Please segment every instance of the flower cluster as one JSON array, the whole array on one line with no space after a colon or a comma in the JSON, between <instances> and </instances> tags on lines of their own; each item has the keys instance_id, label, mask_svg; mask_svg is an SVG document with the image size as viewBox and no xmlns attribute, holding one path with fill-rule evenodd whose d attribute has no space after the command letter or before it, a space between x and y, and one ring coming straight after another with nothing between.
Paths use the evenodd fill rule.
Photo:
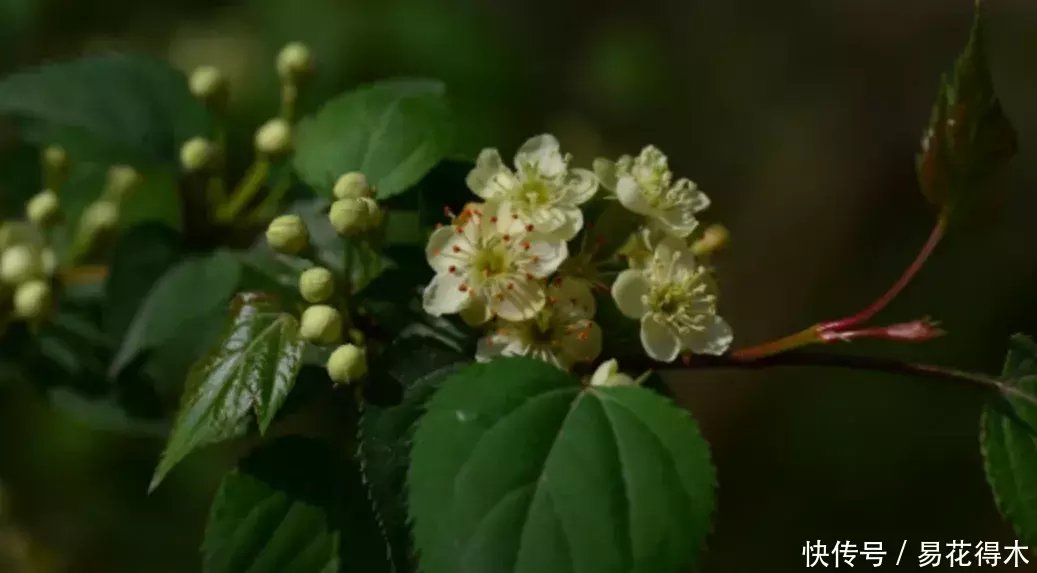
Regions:
<instances>
[{"instance_id":1,"label":"flower cluster","mask_svg":"<svg viewBox=\"0 0 1037 573\"><path fill-rule=\"evenodd\" d=\"M424 290L423 307L430 315L458 314L469 324L486 330L478 345L477 360L487 360L499 356L529 356L566 369L596 360L602 349L602 331L594 319L597 308L593 287L609 291L622 314L640 321L641 340L647 355L656 360L672 361L683 351L712 354L725 353L732 339L731 328L716 314L717 289L705 259L726 241L726 231L716 225L699 234L697 214L709 206L709 198L688 179L674 179L665 155L651 145L636 157L624 156L615 162L598 158L592 171L571 166L571 156L562 153L558 142L552 135L539 135L528 140L517 152L511 168L494 148L482 151L466 180L467 186L482 202L469 203L446 224L431 234L425 255L436 275ZM626 258L629 268L619 273L610 287L602 279L609 274L600 270L616 262L587 247L586 207L591 204L618 205L637 222L625 247L618 252ZM594 384L619 383L630 379L612 362L595 377Z\"/></svg>"}]
</instances>

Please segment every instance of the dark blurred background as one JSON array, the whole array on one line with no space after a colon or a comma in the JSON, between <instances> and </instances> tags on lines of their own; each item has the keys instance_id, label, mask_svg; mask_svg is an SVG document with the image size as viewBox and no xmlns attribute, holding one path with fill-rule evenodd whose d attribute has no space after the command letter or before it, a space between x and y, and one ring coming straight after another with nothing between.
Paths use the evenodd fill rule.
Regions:
<instances>
[{"instance_id":1,"label":"dark blurred background","mask_svg":"<svg viewBox=\"0 0 1037 573\"><path fill-rule=\"evenodd\" d=\"M275 113L277 94L272 59L285 40L305 40L315 53L321 71L308 96L313 102L367 80L390 76L431 76L446 80L461 122L458 155L470 155L483 146L499 146L508 156L525 137L548 130L582 163L656 144L669 154L676 172L696 180L714 201L706 219L725 223L733 232L733 247L718 259L722 313L736 328L736 345L760 342L857 309L879 294L908 262L929 231L934 217L915 186L913 159L939 80L966 41L972 13L971 0L730 0L726 1L372 0L241 1L0 0L0 72L110 50L139 50L165 57L185 71L205 62L222 67L232 79L237 139L246 145L254 125ZM1011 541L1015 536L998 515L983 475L976 431L985 395L975 388L875 374L791 368L748 373L698 373L670 380L705 429L719 470L719 510L703 568L706 572L801 571L804 540L885 541L894 554L904 538L916 549L920 541ZM211 495L228 460L217 450L194 456L151 497L144 494L163 439L99 430L19 383L0 386L0 504L6 525L0 527L0 552L27 554L35 571L158 573L198 571L198 547ZM891 322L933 315L951 335L923 346L855 345L844 350L910 358L993 372L999 371L1009 333L1037 333L1037 151L1037 6L1030 0L987 0L988 39L995 83L1022 147L1008 178L1007 209L994 225L950 235L915 283L879 318Z\"/></svg>"}]
</instances>

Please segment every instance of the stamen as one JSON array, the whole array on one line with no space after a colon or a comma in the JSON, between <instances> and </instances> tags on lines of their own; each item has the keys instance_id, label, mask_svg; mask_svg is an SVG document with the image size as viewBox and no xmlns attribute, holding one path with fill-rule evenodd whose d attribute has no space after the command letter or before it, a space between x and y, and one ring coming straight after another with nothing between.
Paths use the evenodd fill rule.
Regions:
<instances>
[{"instance_id":1,"label":"stamen","mask_svg":"<svg viewBox=\"0 0 1037 573\"><path fill-rule=\"evenodd\" d=\"M534 229L534 225L532 224L527 224L526 227L526 231L528 232L532 232Z\"/></svg>"},{"instance_id":2,"label":"stamen","mask_svg":"<svg viewBox=\"0 0 1037 573\"><path fill-rule=\"evenodd\" d=\"M469 290L467 285L465 283L461 283L458 288L460 292L465 292Z\"/></svg>"}]
</instances>

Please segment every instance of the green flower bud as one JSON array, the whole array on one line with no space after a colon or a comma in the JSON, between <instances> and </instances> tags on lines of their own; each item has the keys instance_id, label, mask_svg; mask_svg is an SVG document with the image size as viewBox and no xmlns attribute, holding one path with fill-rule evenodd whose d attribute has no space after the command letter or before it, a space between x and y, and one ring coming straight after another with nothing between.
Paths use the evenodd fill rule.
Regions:
<instances>
[{"instance_id":1,"label":"green flower bud","mask_svg":"<svg viewBox=\"0 0 1037 573\"><path fill-rule=\"evenodd\" d=\"M40 268L45 276L50 277L56 273L58 268L58 259L52 248L45 248L39 253Z\"/></svg>"},{"instance_id":2,"label":"green flower bud","mask_svg":"<svg viewBox=\"0 0 1037 573\"><path fill-rule=\"evenodd\" d=\"M58 217L60 213L60 202L56 193L52 190L46 189L37 194L29 200L26 206L26 216L29 221L36 225L41 227L49 224L55 221Z\"/></svg>"},{"instance_id":3,"label":"green flower bud","mask_svg":"<svg viewBox=\"0 0 1037 573\"><path fill-rule=\"evenodd\" d=\"M217 67L209 65L197 67L192 73L189 80L189 87L192 94L198 99L214 107L222 107L226 102L228 95L228 88L226 78L222 71Z\"/></svg>"},{"instance_id":4,"label":"green flower bud","mask_svg":"<svg viewBox=\"0 0 1037 573\"><path fill-rule=\"evenodd\" d=\"M364 377L367 373L367 364L364 349L352 344L347 344L338 347L329 357L326 366L329 376L336 384L348 384Z\"/></svg>"},{"instance_id":5,"label":"green flower bud","mask_svg":"<svg viewBox=\"0 0 1037 573\"><path fill-rule=\"evenodd\" d=\"M45 168L55 175L62 176L67 173L68 165L69 167L68 155L65 149L56 145L50 145L45 148L42 153L42 160Z\"/></svg>"},{"instance_id":6,"label":"green flower bud","mask_svg":"<svg viewBox=\"0 0 1037 573\"><path fill-rule=\"evenodd\" d=\"M297 215L283 215L274 219L269 225L266 232L266 239L271 248L276 251L287 254L297 254L308 246L308 232L302 219Z\"/></svg>"},{"instance_id":7,"label":"green flower bud","mask_svg":"<svg viewBox=\"0 0 1037 573\"><path fill-rule=\"evenodd\" d=\"M381 211L376 201L367 197L339 199L332 204L329 214L329 219L338 234L346 236L360 233L377 226L381 219Z\"/></svg>"},{"instance_id":8,"label":"green flower bud","mask_svg":"<svg viewBox=\"0 0 1037 573\"><path fill-rule=\"evenodd\" d=\"M51 305L51 288L49 284L42 280L35 279L22 283L15 291L13 299L14 314L19 318L29 320L35 320L43 317L49 312Z\"/></svg>"},{"instance_id":9,"label":"green flower bud","mask_svg":"<svg viewBox=\"0 0 1037 573\"><path fill-rule=\"evenodd\" d=\"M124 165L115 165L108 170L106 196L114 201L121 201L127 197L137 189L143 180L137 170L130 166Z\"/></svg>"},{"instance_id":10,"label":"green flower bud","mask_svg":"<svg viewBox=\"0 0 1037 573\"><path fill-rule=\"evenodd\" d=\"M0 280L9 285L19 285L39 277L42 271L38 253L31 247L27 245L15 245L3 251L0 257Z\"/></svg>"},{"instance_id":11,"label":"green flower bud","mask_svg":"<svg viewBox=\"0 0 1037 573\"><path fill-rule=\"evenodd\" d=\"M703 233L702 237L694 242L691 247L692 253L697 256L706 256L724 248L730 240L730 234L727 228L720 224L713 224L706 228Z\"/></svg>"},{"instance_id":12,"label":"green flower bud","mask_svg":"<svg viewBox=\"0 0 1037 573\"><path fill-rule=\"evenodd\" d=\"M0 250L6 249L18 244L28 241L35 234L30 224L20 221L6 221L0 223Z\"/></svg>"},{"instance_id":13,"label":"green flower bud","mask_svg":"<svg viewBox=\"0 0 1037 573\"><path fill-rule=\"evenodd\" d=\"M185 142L181 148L180 153L180 162L185 171L190 172L196 172L206 169L212 165L216 152L215 146L208 140L202 137L193 137Z\"/></svg>"},{"instance_id":14,"label":"green flower bud","mask_svg":"<svg viewBox=\"0 0 1037 573\"><path fill-rule=\"evenodd\" d=\"M254 140L255 148L259 153L271 156L279 156L288 153L292 146L292 132L290 124L286 120L279 118L269 120L256 131Z\"/></svg>"},{"instance_id":15,"label":"green flower bud","mask_svg":"<svg viewBox=\"0 0 1037 573\"><path fill-rule=\"evenodd\" d=\"M359 346L363 346L366 342L366 337L362 331L356 328L350 328L347 333L349 341Z\"/></svg>"},{"instance_id":16,"label":"green flower bud","mask_svg":"<svg viewBox=\"0 0 1037 573\"><path fill-rule=\"evenodd\" d=\"M369 197L373 196L372 190L365 175L360 172L352 172L342 175L336 182L333 189L334 196L338 199Z\"/></svg>"},{"instance_id":17,"label":"green flower bud","mask_svg":"<svg viewBox=\"0 0 1037 573\"><path fill-rule=\"evenodd\" d=\"M85 235L91 237L99 233L107 232L115 228L118 223L119 217L119 208L118 204L111 200L101 199L89 205L83 213L80 222L80 231Z\"/></svg>"},{"instance_id":18,"label":"green flower bud","mask_svg":"<svg viewBox=\"0 0 1037 573\"><path fill-rule=\"evenodd\" d=\"M308 47L300 42L291 42L283 47L277 56L276 67L279 75L285 83L295 83L312 73L314 66L312 55Z\"/></svg>"},{"instance_id":19,"label":"green flower bud","mask_svg":"<svg viewBox=\"0 0 1037 573\"><path fill-rule=\"evenodd\" d=\"M305 340L319 344L335 344L341 339L342 323L342 318L340 314L335 308L325 305L314 305L305 309L301 317L300 336Z\"/></svg>"},{"instance_id":20,"label":"green flower bud","mask_svg":"<svg viewBox=\"0 0 1037 573\"><path fill-rule=\"evenodd\" d=\"M334 281L332 273L328 269L321 267L314 267L304 271L300 276L299 285L300 292L304 300L311 303L319 303L325 301L332 295L334 288Z\"/></svg>"}]
</instances>

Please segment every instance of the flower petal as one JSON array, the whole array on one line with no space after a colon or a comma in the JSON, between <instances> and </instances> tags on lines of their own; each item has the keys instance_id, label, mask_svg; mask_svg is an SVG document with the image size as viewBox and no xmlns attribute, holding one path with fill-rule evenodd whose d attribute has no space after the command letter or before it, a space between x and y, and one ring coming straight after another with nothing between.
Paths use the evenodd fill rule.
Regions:
<instances>
[{"instance_id":1,"label":"flower petal","mask_svg":"<svg viewBox=\"0 0 1037 573\"><path fill-rule=\"evenodd\" d=\"M459 261L458 255L464 253L453 253L452 248L461 241L453 225L446 225L436 230L430 235L426 250L426 255L429 265L438 273L446 273L451 265L457 265Z\"/></svg>"},{"instance_id":2,"label":"flower petal","mask_svg":"<svg viewBox=\"0 0 1037 573\"><path fill-rule=\"evenodd\" d=\"M515 286L503 291L501 297L493 297L489 299L490 308L495 315L509 321L516 322L532 318L543 308L546 301L546 295L540 282L528 280L524 278L518 278L511 283Z\"/></svg>"},{"instance_id":3,"label":"flower petal","mask_svg":"<svg viewBox=\"0 0 1037 573\"><path fill-rule=\"evenodd\" d=\"M575 207L566 209L555 209L563 214L564 221L551 234L558 238L566 241L570 240L576 236L583 226L584 220L582 211L578 208Z\"/></svg>"},{"instance_id":4,"label":"flower petal","mask_svg":"<svg viewBox=\"0 0 1037 573\"><path fill-rule=\"evenodd\" d=\"M515 157L515 164L521 174L524 166L531 166L540 177L553 178L563 174L566 168L565 161L559 150L560 146L556 138L549 134L542 134L528 139L518 150Z\"/></svg>"},{"instance_id":5,"label":"flower petal","mask_svg":"<svg viewBox=\"0 0 1037 573\"><path fill-rule=\"evenodd\" d=\"M601 353L602 345L602 333L600 327L592 321L588 321L584 324L575 324L573 329L564 333L559 340L561 354L567 366L573 363L593 361Z\"/></svg>"},{"instance_id":6,"label":"flower petal","mask_svg":"<svg viewBox=\"0 0 1037 573\"><path fill-rule=\"evenodd\" d=\"M470 326L477 326L483 324L492 318L491 311L485 303L485 298L477 297L472 299L470 304L460 311L460 316L464 322Z\"/></svg>"},{"instance_id":7,"label":"flower petal","mask_svg":"<svg viewBox=\"0 0 1037 573\"><path fill-rule=\"evenodd\" d=\"M610 160L602 158L594 159L593 166L594 173L600 182L602 186L611 191L615 191L617 182L617 168L616 163Z\"/></svg>"},{"instance_id":8,"label":"flower petal","mask_svg":"<svg viewBox=\"0 0 1037 573\"><path fill-rule=\"evenodd\" d=\"M423 307L426 313L436 316L458 312L471 303L469 292L461 290L462 280L459 276L448 273L440 273L435 276L425 289L423 295Z\"/></svg>"},{"instance_id":9,"label":"flower petal","mask_svg":"<svg viewBox=\"0 0 1037 573\"><path fill-rule=\"evenodd\" d=\"M575 205L580 205L591 199L595 194L598 188L598 180L594 174L589 170L577 168L573 168L569 172L564 189L566 202Z\"/></svg>"},{"instance_id":10,"label":"flower petal","mask_svg":"<svg viewBox=\"0 0 1037 573\"><path fill-rule=\"evenodd\" d=\"M497 179L501 174L510 175L510 172L504 164L497 149L488 148L481 151L476 161L476 165L469 173L466 178L466 184L473 193L487 200L497 199L506 192L506 187L501 183L507 183L507 178Z\"/></svg>"},{"instance_id":11,"label":"flower petal","mask_svg":"<svg viewBox=\"0 0 1037 573\"><path fill-rule=\"evenodd\" d=\"M653 209L646 200L640 187L634 178L630 176L624 176L617 179L616 191L616 195L621 204L629 210L642 215L648 216L653 214Z\"/></svg>"},{"instance_id":12,"label":"flower petal","mask_svg":"<svg viewBox=\"0 0 1037 573\"><path fill-rule=\"evenodd\" d=\"M655 360L663 362L671 362L677 358L680 348L680 343L675 333L664 323L658 320L651 314L647 314L642 318L640 331L642 344L648 356Z\"/></svg>"},{"instance_id":13,"label":"flower petal","mask_svg":"<svg viewBox=\"0 0 1037 573\"><path fill-rule=\"evenodd\" d=\"M611 290L612 296L616 303L618 308L625 316L635 319L639 319L647 314L649 310L645 301L650 290L650 285L643 272L631 268L620 273L613 284Z\"/></svg>"},{"instance_id":14,"label":"flower petal","mask_svg":"<svg viewBox=\"0 0 1037 573\"><path fill-rule=\"evenodd\" d=\"M681 337L681 343L683 347L696 354L720 355L727 351L733 339L733 333L731 328L721 317L709 314L702 330L693 330Z\"/></svg>"},{"instance_id":15,"label":"flower petal","mask_svg":"<svg viewBox=\"0 0 1037 573\"><path fill-rule=\"evenodd\" d=\"M534 237L529 242L529 249L524 251L523 264L521 270L529 273L537 278L544 278L555 272L568 256L567 244L560 240L548 240L542 237Z\"/></svg>"},{"instance_id":16,"label":"flower petal","mask_svg":"<svg viewBox=\"0 0 1037 573\"><path fill-rule=\"evenodd\" d=\"M684 238L691 234L698 226L698 221L694 216L693 212L684 210L680 206L662 211L656 211L655 215L660 229L675 237Z\"/></svg>"},{"instance_id":17,"label":"flower petal","mask_svg":"<svg viewBox=\"0 0 1037 573\"><path fill-rule=\"evenodd\" d=\"M552 281L548 289L548 296L555 301L555 308L567 316L586 318L590 318L594 316L596 309L596 302L587 281L571 277L564 277L560 280Z\"/></svg>"}]
</instances>

